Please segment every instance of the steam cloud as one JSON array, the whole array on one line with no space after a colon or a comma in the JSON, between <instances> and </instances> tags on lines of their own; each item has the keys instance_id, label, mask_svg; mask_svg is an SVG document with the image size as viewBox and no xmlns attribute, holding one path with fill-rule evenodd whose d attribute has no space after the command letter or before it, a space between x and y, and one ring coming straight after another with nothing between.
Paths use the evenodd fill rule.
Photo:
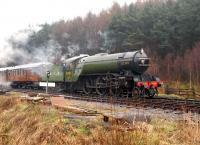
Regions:
<instances>
[{"instance_id":1,"label":"steam cloud","mask_svg":"<svg viewBox=\"0 0 200 145\"><path fill-rule=\"evenodd\" d=\"M80 53L88 53L84 51L86 50L90 50L95 48L94 44L96 43L92 40L88 38L87 47L88 48L84 49L80 46L78 42L70 41L70 34L66 33L63 33L62 37L69 43L65 49L66 49L67 54L62 53L64 49L62 47L56 40L54 36L49 36L50 39L44 43L44 44L39 47L35 47L31 45L29 47L28 42L28 41L31 35L37 31L39 31L39 28L38 30L32 29L25 29L27 30L19 31L20 32L14 34L8 41L8 42L4 47L0 47L0 67L4 67L17 65L33 63L38 62L51 62L55 63L55 62L59 63L63 60L76 55ZM107 51L104 46L108 45L111 41L105 41L109 38L107 38L107 34L108 33L99 31L98 33L99 35L104 41L103 47L100 47L99 50L105 52Z\"/></svg>"},{"instance_id":2,"label":"steam cloud","mask_svg":"<svg viewBox=\"0 0 200 145\"><path fill-rule=\"evenodd\" d=\"M1 47L0 48L0 66L4 66L11 62L15 62L15 56L21 56L23 54L20 49L15 49L10 45L12 44L7 43L5 44ZM27 39L24 34L22 35L16 35L16 40L19 39L21 39L21 42ZM13 37L10 38L13 39ZM18 33L21 34L23 33Z\"/></svg>"},{"instance_id":3,"label":"steam cloud","mask_svg":"<svg viewBox=\"0 0 200 145\"><path fill-rule=\"evenodd\" d=\"M33 30L28 30L24 31L21 31L17 33L16 33L9 39L7 44L2 47L0 47L0 67L7 66L23 64L26 64L36 62L52 62L56 61L62 57L61 54L61 47L59 43L52 39L51 39L46 43L42 46L36 48L34 47L29 48L29 50L24 47L27 43L29 37L33 32ZM31 52L30 50L31 48Z\"/></svg>"}]
</instances>

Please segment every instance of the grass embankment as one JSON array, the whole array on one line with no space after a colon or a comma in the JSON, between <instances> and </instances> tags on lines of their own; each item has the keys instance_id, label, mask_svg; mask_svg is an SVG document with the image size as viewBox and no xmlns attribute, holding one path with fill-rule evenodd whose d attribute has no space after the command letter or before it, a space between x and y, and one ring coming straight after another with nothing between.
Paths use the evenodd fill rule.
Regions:
<instances>
[{"instance_id":1,"label":"grass embankment","mask_svg":"<svg viewBox=\"0 0 200 145\"><path fill-rule=\"evenodd\" d=\"M168 85L170 87L175 88L186 89L190 89L190 83L188 82L184 82L174 81L170 81L168 82L164 85ZM195 89L196 91L200 92L200 85L192 84L191 83L191 87Z\"/></svg>"},{"instance_id":2,"label":"grass embankment","mask_svg":"<svg viewBox=\"0 0 200 145\"><path fill-rule=\"evenodd\" d=\"M153 119L150 124L144 123L134 123L131 125L127 125L123 124L119 125L113 125L109 127L104 127L99 120L94 121L72 120L67 119L62 117L58 110L55 109L50 106L36 105L19 102L17 98L6 96L0 96L0 144L3 145L72 145L88 145L92 144L99 145L166 145L171 144L190 145L196 145L200 144L200 128L196 122L189 120L185 122L174 122L166 120L158 119Z\"/></svg>"},{"instance_id":3,"label":"grass embankment","mask_svg":"<svg viewBox=\"0 0 200 145\"><path fill-rule=\"evenodd\" d=\"M200 97L198 95L200 92L200 86L198 85L192 85L190 88L190 83L186 82L182 82L168 81L170 82L165 82L163 86L159 88L158 89L160 98L161 97L173 97L183 99L200 99ZM171 94L166 94L166 90L164 89L167 87L177 89L184 90L180 92L180 95L179 92L175 92ZM193 93L194 91L196 94L196 95Z\"/></svg>"}]
</instances>

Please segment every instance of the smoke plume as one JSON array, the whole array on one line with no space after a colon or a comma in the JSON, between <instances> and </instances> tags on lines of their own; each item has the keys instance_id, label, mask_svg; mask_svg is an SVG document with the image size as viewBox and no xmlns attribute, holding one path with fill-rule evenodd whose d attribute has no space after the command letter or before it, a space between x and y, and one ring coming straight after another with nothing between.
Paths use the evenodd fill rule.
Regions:
<instances>
[{"instance_id":1,"label":"smoke plume","mask_svg":"<svg viewBox=\"0 0 200 145\"><path fill-rule=\"evenodd\" d=\"M38 47L29 46L27 43L29 38L34 32L33 30L23 30L25 31L20 31L12 35L11 37L4 46L0 48L0 67L16 65L31 63L38 62L54 62L59 61L62 56L61 55L61 47L59 43L52 39L50 39L44 44Z\"/></svg>"}]
</instances>

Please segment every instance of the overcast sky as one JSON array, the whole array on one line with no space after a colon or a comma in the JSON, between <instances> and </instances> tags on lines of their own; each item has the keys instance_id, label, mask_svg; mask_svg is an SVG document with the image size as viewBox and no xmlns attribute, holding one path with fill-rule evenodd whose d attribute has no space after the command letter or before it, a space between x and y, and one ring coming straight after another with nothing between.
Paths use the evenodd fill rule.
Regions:
<instances>
[{"instance_id":1,"label":"overcast sky","mask_svg":"<svg viewBox=\"0 0 200 145\"><path fill-rule=\"evenodd\" d=\"M102 10L111 7L114 1L119 3L121 5L126 4L124 3L131 4L129 3L136 1L134 0L2 0L0 3L0 46L1 48L4 44L6 39L15 32L16 32L23 29L28 28L29 25L33 26L47 22L47 23L51 23L62 19L68 20L66 19L71 19L77 16L84 16L90 11L97 14L98 13Z\"/></svg>"}]
</instances>

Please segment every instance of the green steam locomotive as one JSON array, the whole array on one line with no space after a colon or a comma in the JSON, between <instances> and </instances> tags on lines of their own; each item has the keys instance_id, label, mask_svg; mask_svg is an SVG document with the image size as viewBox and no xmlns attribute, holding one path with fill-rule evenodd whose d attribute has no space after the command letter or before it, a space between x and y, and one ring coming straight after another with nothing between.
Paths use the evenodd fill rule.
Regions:
<instances>
[{"instance_id":1,"label":"green steam locomotive","mask_svg":"<svg viewBox=\"0 0 200 145\"><path fill-rule=\"evenodd\" d=\"M53 87L57 89L61 89L65 90L69 92L74 92L81 91L87 94L92 94L105 95L109 94L121 96L145 96L152 97L158 93L157 89L160 85L160 82L158 78L145 73L149 66L149 59L146 54L143 50L136 50L138 51L110 54L102 53L90 56L88 55L81 55L77 56L64 60L61 64L43 63L38 63L23 65L12 67L0 68L0 80L8 82L11 82L11 86L15 88L37 88L46 87L48 80L48 86Z\"/></svg>"}]
</instances>

